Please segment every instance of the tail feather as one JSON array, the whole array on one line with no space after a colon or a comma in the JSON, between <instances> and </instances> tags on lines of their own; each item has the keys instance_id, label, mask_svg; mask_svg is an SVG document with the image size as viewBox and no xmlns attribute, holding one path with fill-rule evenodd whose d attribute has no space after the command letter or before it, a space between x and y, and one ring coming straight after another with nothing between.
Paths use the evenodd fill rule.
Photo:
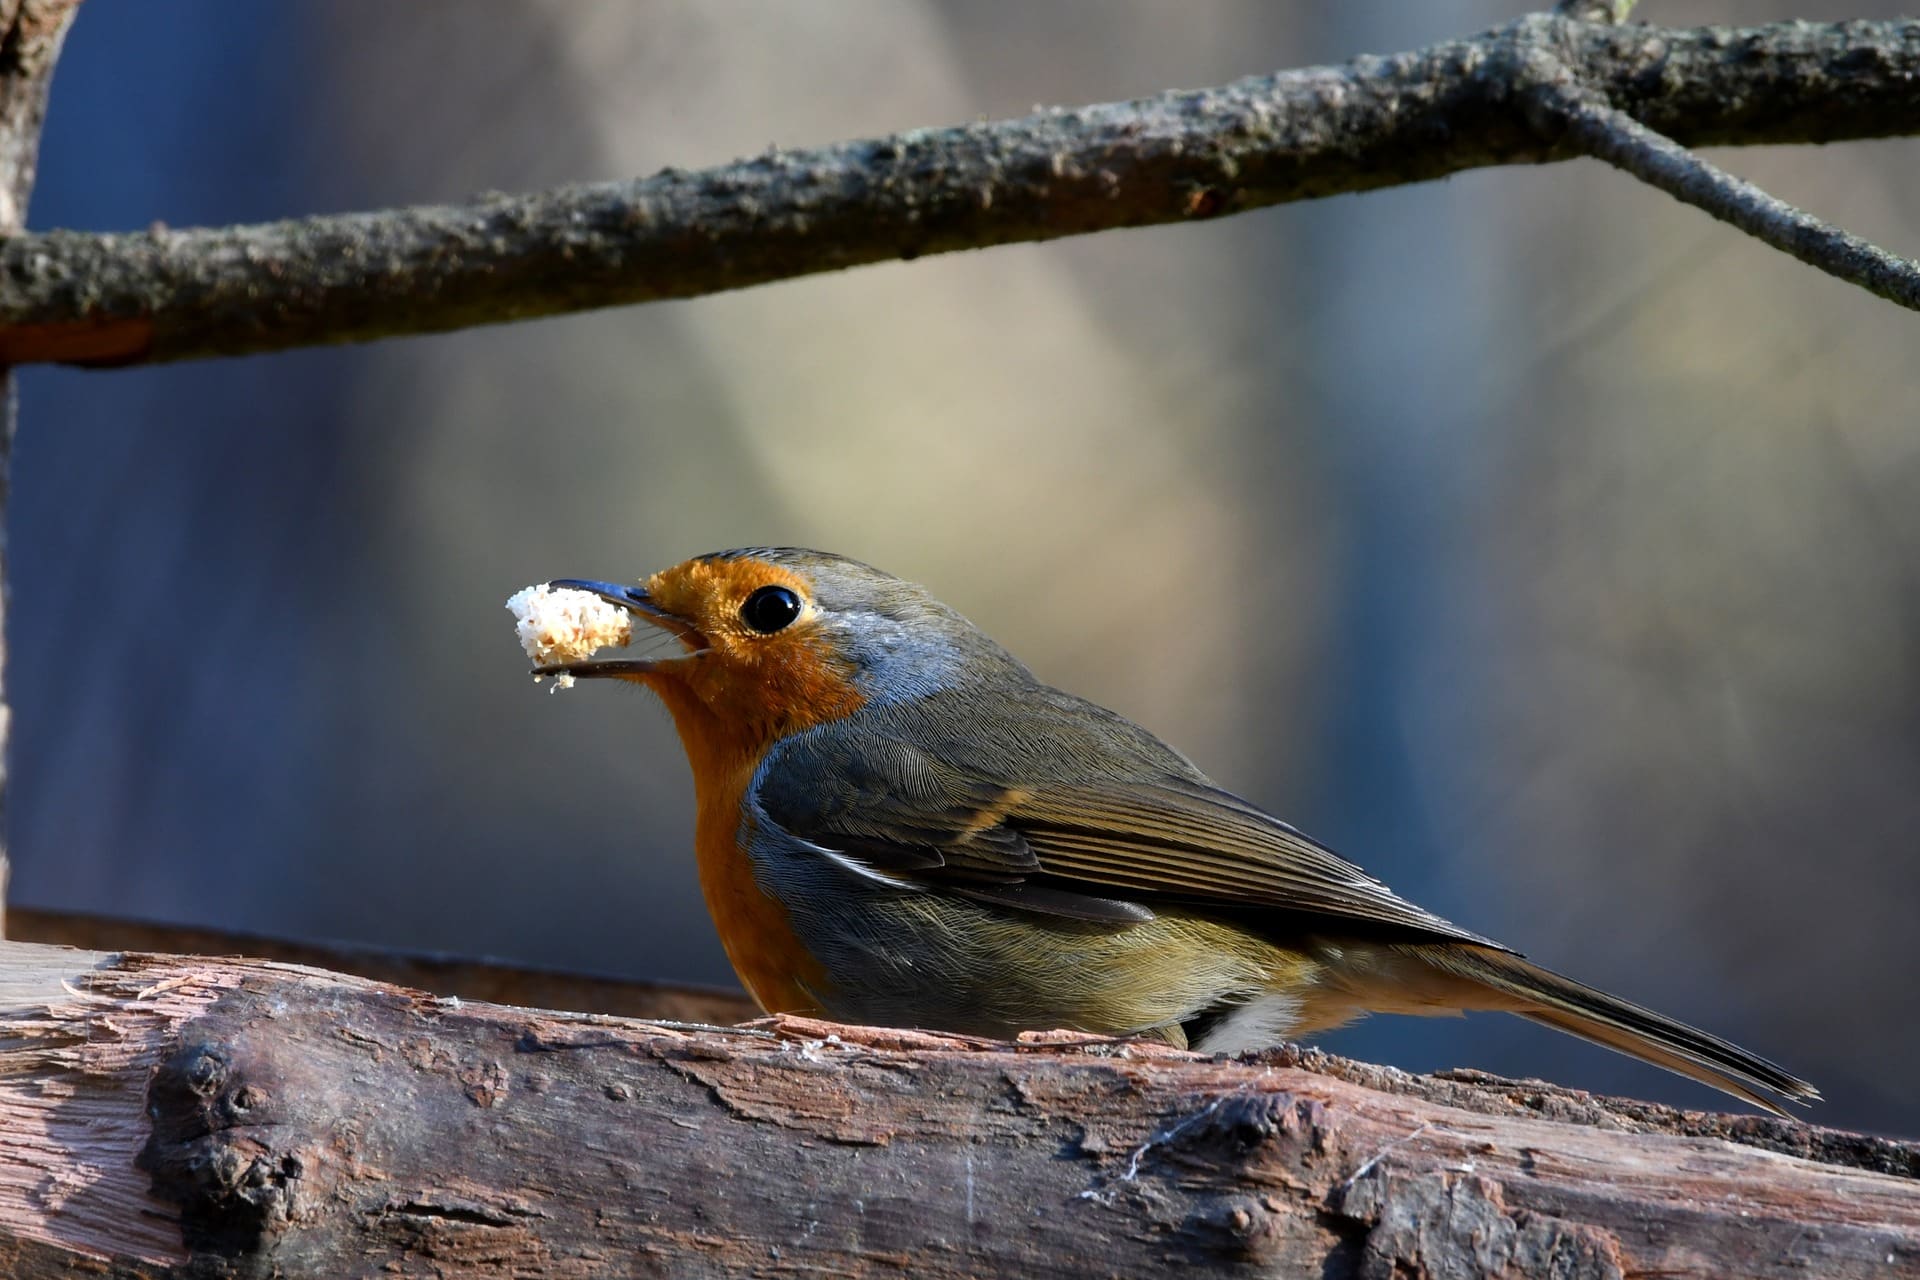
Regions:
<instances>
[{"instance_id":1,"label":"tail feather","mask_svg":"<svg viewBox=\"0 0 1920 1280\"><path fill-rule=\"evenodd\" d=\"M1544 969L1510 953L1458 944L1417 949L1429 965L1506 997L1490 1007L1503 1009L1707 1084L1783 1117L1789 1115L1775 1098L1801 1103L1820 1100L1817 1088L1779 1066L1721 1038Z\"/></svg>"}]
</instances>

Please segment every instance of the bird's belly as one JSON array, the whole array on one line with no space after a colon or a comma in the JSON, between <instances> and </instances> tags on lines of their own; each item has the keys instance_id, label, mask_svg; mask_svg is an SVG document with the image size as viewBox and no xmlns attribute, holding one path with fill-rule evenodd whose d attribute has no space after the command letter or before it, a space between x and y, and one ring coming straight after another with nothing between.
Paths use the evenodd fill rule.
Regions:
<instances>
[{"instance_id":1,"label":"bird's belly","mask_svg":"<svg viewBox=\"0 0 1920 1280\"><path fill-rule=\"evenodd\" d=\"M1318 966L1306 955L1282 950L1229 924L1173 910L1151 921L1129 925L1081 922L990 907L938 891L892 890L837 875L833 891L788 895L785 901L797 934L821 969L820 1000L828 1015L840 1020L1004 1036L1031 1029L1068 1028L1103 1034L1124 1034L1177 1025L1208 1009L1261 1001L1272 1014L1261 1028L1278 1041L1287 1030L1273 997L1313 983Z\"/></svg>"}]
</instances>

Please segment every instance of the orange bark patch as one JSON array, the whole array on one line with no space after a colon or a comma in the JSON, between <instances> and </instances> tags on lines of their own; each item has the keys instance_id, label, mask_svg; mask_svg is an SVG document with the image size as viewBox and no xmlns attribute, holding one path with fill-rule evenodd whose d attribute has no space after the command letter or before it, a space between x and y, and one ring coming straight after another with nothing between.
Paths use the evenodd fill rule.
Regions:
<instances>
[{"instance_id":1,"label":"orange bark patch","mask_svg":"<svg viewBox=\"0 0 1920 1280\"><path fill-rule=\"evenodd\" d=\"M151 354L154 325L149 317L45 324L20 324L0 327L0 365L13 366L38 363L58 363L99 366L108 366L140 362Z\"/></svg>"}]
</instances>

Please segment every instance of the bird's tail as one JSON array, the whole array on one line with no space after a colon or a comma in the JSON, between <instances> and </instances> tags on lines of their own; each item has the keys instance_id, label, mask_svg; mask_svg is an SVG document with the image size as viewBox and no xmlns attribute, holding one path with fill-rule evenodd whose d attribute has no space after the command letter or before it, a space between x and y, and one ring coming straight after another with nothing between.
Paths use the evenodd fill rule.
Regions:
<instances>
[{"instance_id":1,"label":"bird's tail","mask_svg":"<svg viewBox=\"0 0 1920 1280\"><path fill-rule=\"evenodd\" d=\"M1576 982L1507 952L1458 943L1414 948L1429 966L1501 997L1468 1007L1499 1008L1703 1082L1782 1117L1787 1115L1773 1095L1792 1102L1818 1101L1818 1089L1773 1063L1720 1038L1653 1011Z\"/></svg>"}]
</instances>

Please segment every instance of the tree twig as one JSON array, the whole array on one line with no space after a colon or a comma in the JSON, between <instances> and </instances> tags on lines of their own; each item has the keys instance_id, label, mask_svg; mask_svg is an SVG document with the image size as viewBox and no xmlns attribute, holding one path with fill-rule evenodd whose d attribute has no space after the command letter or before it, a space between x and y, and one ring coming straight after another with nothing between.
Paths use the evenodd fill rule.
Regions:
<instances>
[{"instance_id":1,"label":"tree twig","mask_svg":"<svg viewBox=\"0 0 1920 1280\"><path fill-rule=\"evenodd\" d=\"M1528 68L1549 60L1622 114L1682 145L1780 144L1920 133L1920 21L1675 30L1534 15L1483 34L1408 53L1245 80L1224 87L762 156L698 172L668 170L648 179L435 206L228 228L107 235L55 231L16 237L0 246L0 362L132 363L230 355L444 330L585 309L699 295L873 262L1211 216L1292 201L1421 181L1481 166L1555 161L1583 153L1579 140L1529 121Z\"/></svg>"},{"instance_id":2,"label":"tree twig","mask_svg":"<svg viewBox=\"0 0 1920 1280\"><path fill-rule=\"evenodd\" d=\"M1920 311L1920 263L1889 252L1813 216L1714 165L1591 94L1565 85L1550 85L1539 90L1544 109L1563 123L1568 135L1584 151L1814 267L1904 307Z\"/></svg>"}]
</instances>

